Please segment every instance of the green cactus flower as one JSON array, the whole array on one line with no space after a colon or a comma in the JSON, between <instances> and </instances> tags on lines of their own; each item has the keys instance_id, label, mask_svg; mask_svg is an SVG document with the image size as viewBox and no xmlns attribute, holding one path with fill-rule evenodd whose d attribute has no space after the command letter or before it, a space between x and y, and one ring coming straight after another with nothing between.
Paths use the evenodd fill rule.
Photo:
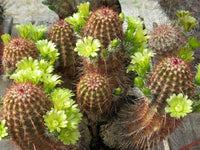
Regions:
<instances>
[{"instance_id":1,"label":"green cactus flower","mask_svg":"<svg viewBox=\"0 0 200 150\"><path fill-rule=\"evenodd\" d=\"M195 85L196 83L199 87L200 83L200 65L199 63L196 67L197 69L197 73L195 77Z\"/></svg>"},{"instance_id":2,"label":"green cactus flower","mask_svg":"<svg viewBox=\"0 0 200 150\"><path fill-rule=\"evenodd\" d=\"M64 111L60 110L58 111L54 109L51 109L53 110L47 112L46 115L43 116L45 121L45 124L48 128L50 132L56 131L59 132L61 131L61 128L65 128L67 126L68 120L67 122L67 117Z\"/></svg>"},{"instance_id":3,"label":"green cactus flower","mask_svg":"<svg viewBox=\"0 0 200 150\"><path fill-rule=\"evenodd\" d=\"M70 143L75 144L80 137L81 136L79 131L77 130L71 130L63 129L60 134L59 133L58 139L60 139L64 144L69 145Z\"/></svg>"},{"instance_id":4,"label":"green cactus flower","mask_svg":"<svg viewBox=\"0 0 200 150\"><path fill-rule=\"evenodd\" d=\"M3 41L4 45L10 41L11 40L11 36L10 35L6 33L7 34L3 34L1 37L2 41Z\"/></svg>"},{"instance_id":5,"label":"green cactus flower","mask_svg":"<svg viewBox=\"0 0 200 150\"><path fill-rule=\"evenodd\" d=\"M12 80L13 78L16 83L24 82L28 81L34 84L41 85L42 83L45 92L48 93L50 93L56 85L60 84L61 83L60 76L52 74L53 70L54 70L52 65L48 62L44 60L39 60L41 61L35 60L34 61L31 57L29 58L25 58L16 64L17 68L13 74L10 77Z\"/></svg>"},{"instance_id":6,"label":"green cactus flower","mask_svg":"<svg viewBox=\"0 0 200 150\"><path fill-rule=\"evenodd\" d=\"M185 96L181 93L177 95L175 94L174 94L169 98L166 100L169 105L169 107L166 107L165 110L166 113L170 113L171 118L172 117L176 117L178 118L186 116L188 113L192 112L192 107L193 101L189 99L187 95Z\"/></svg>"},{"instance_id":7,"label":"green cactus flower","mask_svg":"<svg viewBox=\"0 0 200 150\"><path fill-rule=\"evenodd\" d=\"M79 39L76 44L76 47L74 51L78 52L78 55L81 56L87 57L90 58L94 58L98 56L97 51L101 50L100 49L101 44L99 40L97 39L93 39L93 37L89 36L90 37L85 37L83 40Z\"/></svg>"},{"instance_id":8,"label":"green cactus flower","mask_svg":"<svg viewBox=\"0 0 200 150\"><path fill-rule=\"evenodd\" d=\"M6 137L8 134L6 130L7 130L7 126L6 128L5 125L6 121L4 120L3 119L0 123L0 140L1 142L2 138Z\"/></svg>"},{"instance_id":9,"label":"green cactus flower","mask_svg":"<svg viewBox=\"0 0 200 150\"><path fill-rule=\"evenodd\" d=\"M58 88L54 90L51 94L51 101L53 102L54 106L55 109L58 110L65 110L65 109L70 107L75 103L71 97L74 96L74 95L71 90L67 89L64 89Z\"/></svg>"},{"instance_id":10,"label":"green cactus flower","mask_svg":"<svg viewBox=\"0 0 200 150\"><path fill-rule=\"evenodd\" d=\"M128 67L127 72L132 71L138 72L137 73L138 75L142 77L143 76L148 72L150 71L150 58L154 56L156 54L154 53L153 52L153 51L146 49L145 48L143 52L138 52L131 56L132 60L131 59L131 63Z\"/></svg>"},{"instance_id":11,"label":"green cactus flower","mask_svg":"<svg viewBox=\"0 0 200 150\"><path fill-rule=\"evenodd\" d=\"M58 50L57 48L56 50L56 46L53 42L45 40L41 40L36 43L36 47L37 47L41 54L40 58L41 56L41 58L46 60L50 62L52 64L57 60L59 55Z\"/></svg>"},{"instance_id":12,"label":"green cactus flower","mask_svg":"<svg viewBox=\"0 0 200 150\"><path fill-rule=\"evenodd\" d=\"M19 32L20 37L27 39L29 39L33 41L34 42L35 42L44 38L45 37L44 34L47 29L47 27L43 25L37 25L39 26L33 25L31 24L33 23L28 23L30 24L22 25L24 24L20 25L16 25L15 27Z\"/></svg>"},{"instance_id":13,"label":"green cactus flower","mask_svg":"<svg viewBox=\"0 0 200 150\"><path fill-rule=\"evenodd\" d=\"M89 8L90 3L88 2L81 4L78 6L78 12L73 14L74 15L66 18L65 17L65 21L66 21L72 25L74 29L78 34L82 34L82 30L85 25L86 25L87 19L88 19L90 15Z\"/></svg>"}]
</instances>

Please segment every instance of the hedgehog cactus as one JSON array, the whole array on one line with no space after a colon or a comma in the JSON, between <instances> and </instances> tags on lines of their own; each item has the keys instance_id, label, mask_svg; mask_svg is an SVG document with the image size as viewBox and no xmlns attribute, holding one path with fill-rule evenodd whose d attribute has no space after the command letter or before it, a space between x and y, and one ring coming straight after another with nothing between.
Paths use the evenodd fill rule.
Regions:
<instances>
[{"instance_id":1,"label":"hedgehog cactus","mask_svg":"<svg viewBox=\"0 0 200 150\"><path fill-rule=\"evenodd\" d=\"M73 29L69 23L61 19L57 21L51 26L49 33L49 39L55 43L57 48L58 49L60 54L61 54L59 62L60 65L59 66L63 67L67 67L68 71L69 74L73 74L75 70L76 57L77 57L74 51L76 41L76 37L74 33Z\"/></svg>"},{"instance_id":2,"label":"hedgehog cactus","mask_svg":"<svg viewBox=\"0 0 200 150\"><path fill-rule=\"evenodd\" d=\"M158 105L152 105L150 101L144 98L142 98L142 99L139 103L135 104L128 104L123 107L119 113L119 120L114 121L112 124L105 126L104 125L101 129L101 136L105 144L109 146L110 148L125 149L149 149L152 147L156 146L172 132L173 132L176 127L181 123L182 119L170 118L169 115L165 115L167 114L162 115L158 113Z\"/></svg>"},{"instance_id":3,"label":"hedgehog cactus","mask_svg":"<svg viewBox=\"0 0 200 150\"><path fill-rule=\"evenodd\" d=\"M10 87L10 88L5 95L3 99L2 115L2 119L6 119L6 126L8 127L8 131L12 136L12 140L20 149L25 150L32 150L36 149L41 150L47 149L45 150L51 150L55 148L56 146L54 142L56 142L48 138L50 137L45 136L45 132L46 128L44 124L43 115L47 114L46 113L52 106L50 102L44 94L42 89L28 82L24 83L22 83L16 84Z\"/></svg>"},{"instance_id":4,"label":"hedgehog cactus","mask_svg":"<svg viewBox=\"0 0 200 150\"><path fill-rule=\"evenodd\" d=\"M84 32L84 37L92 36L95 39L99 39L102 45L101 48L101 50L107 49L108 45L110 44L112 40L117 39L121 40L123 39L123 35L122 22L121 22L117 12L113 11L113 10L106 7L102 7L93 12L89 18L85 27Z\"/></svg>"},{"instance_id":5,"label":"hedgehog cactus","mask_svg":"<svg viewBox=\"0 0 200 150\"><path fill-rule=\"evenodd\" d=\"M80 81L77 86L77 101L80 107L86 112L92 114L92 113L97 114L101 114L106 112L110 109L111 103L111 93L109 85L106 79L106 78L99 74L94 73L90 73L88 74L87 74L80 79Z\"/></svg>"},{"instance_id":6,"label":"hedgehog cactus","mask_svg":"<svg viewBox=\"0 0 200 150\"><path fill-rule=\"evenodd\" d=\"M176 27L171 25L158 25L160 26L156 26L152 32L150 34L151 38L148 40L149 48L156 52L158 57L162 57L175 55L178 51L180 47L182 47L186 45L187 39L185 35L183 35L182 31Z\"/></svg>"},{"instance_id":7,"label":"hedgehog cactus","mask_svg":"<svg viewBox=\"0 0 200 150\"><path fill-rule=\"evenodd\" d=\"M177 94L182 93L190 98L194 95L194 90L193 92L194 87L193 82L193 76L189 64L181 59L181 58L174 56L173 57L169 57L165 58L157 65L156 66L154 71L150 78L149 85L149 87L152 91L153 96L154 94L154 100L164 106L166 106L166 99L170 97L173 93Z\"/></svg>"},{"instance_id":8,"label":"hedgehog cactus","mask_svg":"<svg viewBox=\"0 0 200 150\"><path fill-rule=\"evenodd\" d=\"M5 46L3 52L2 60L3 68L4 72L6 73L14 70L16 67L15 68L16 63L23 59L25 57L31 57L35 59L37 59L39 56L40 55L39 52L34 44L35 43L29 42L31 41L18 37L20 38L14 38L9 41Z\"/></svg>"},{"instance_id":9,"label":"hedgehog cactus","mask_svg":"<svg viewBox=\"0 0 200 150\"><path fill-rule=\"evenodd\" d=\"M86 72L90 72L94 71L100 73L113 77L113 75L111 75L113 72L120 73L120 71L124 69L123 66L124 53L122 48L122 44L121 43L123 39L123 35L122 22L120 21L118 13L106 7L102 7L93 12L90 16L86 24L84 31L84 37L92 37L99 40L101 44L100 51L98 55L98 57L94 62L90 62L86 59L83 60L84 64L84 68ZM110 50L110 46L115 42L119 44L114 49ZM118 77L121 75L117 75Z\"/></svg>"}]
</instances>

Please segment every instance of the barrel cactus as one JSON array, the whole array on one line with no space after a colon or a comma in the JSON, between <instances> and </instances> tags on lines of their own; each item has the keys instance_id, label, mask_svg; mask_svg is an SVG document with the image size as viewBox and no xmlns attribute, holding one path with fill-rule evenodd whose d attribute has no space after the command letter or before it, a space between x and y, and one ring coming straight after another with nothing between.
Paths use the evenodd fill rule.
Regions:
<instances>
[{"instance_id":1,"label":"barrel cactus","mask_svg":"<svg viewBox=\"0 0 200 150\"><path fill-rule=\"evenodd\" d=\"M16 69L15 64L16 66L16 63L23 59L25 57L31 57L37 59L39 56L40 55L39 52L34 44L35 43L30 42L30 41L23 38L17 37L19 38L14 38L9 41L5 46L3 50L2 62L3 66L4 73L6 73L12 71Z\"/></svg>"},{"instance_id":2,"label":"barrel cactus","mask_svg":"<svg viewBox=\"0 0 200 150\"><path fill-rule=\"evenodd\" d=\"M73 76L75 69L76 57L77 57L76 53L74 51L76 41L76 37L74 33L73 29L69 23L61 19L57 21L51 26L49 33L49 40L53 41L56 45L57 49L58 49L60 54L59 65L62 68L67 68L69 74L71 73Z\"/></svg>"},{"instance_id":3,"label":"barrel cactus","mask_svg":"<svg viewBox=\"0 0 200 150\"><path fill-rule=\"evenodd\" d=\"M43 90L39 87L28 82L24 83L21 83L15 84L9 88L9 89L6 93L3 99L2 114L2 119L7 121L6 122L6 126L8 127L8 133L12 135L11 139L20 149L25 150L33 150L35 149L42 150L46 149L51 150L59 146L60 145L56 145L56 142L49 138L46 134L46 128L44 124L43 114L44 115L45 115L47 111L51 109L52 105L43 92Z\"/></svg>"},{"instance_id":4,"label":"barrel cactus","mask_svg":"<svg viewBox=\"0 0 200 150\"><path fill-rule=\"evenodd\" d=\"M80 81L77 86L77 101L80 107L86 112L92 114L102 114L106 112L110 109L111 105L111 91L108 82L106 78L99 74L93 73L88 73L81 78Z\"/></svg>"},{"instance_id":5,"label":"barrel cactus","mask_svg":"<svg viewBox=\"0 0 200 150\"><path fill-rule=\"evenodd\" d=\"M187 39L185 35L183 35L182 31L178 28L176 26L163 24L163 25L156 26L153 31L150 32L150 36L151 36L148 41L149 47L151 49L155 52L156 52L158 57L162 57L175 55L178 52L179 48L185 46L187 42Z\"/></svg>"},{"instance_id":6,"label":"barrel cactus","mask_svg":"<svg viewBox=\"0 0 200 150\"><path fill-rule=\"evenodd\" d=\"M193 75L190 67L189 64L180 58L175 56L171 57L164 58L158 65L156 65L155 69L152 74L149 81L149 87L152 91L153 96L154 94L154 100L158 103L167 105L165 100L170 97L173 93L177 94L182 93L189 96L191 99L194 94L194 90L193 92L194 87L193 82Z\"/></svg>"}]
</instances>

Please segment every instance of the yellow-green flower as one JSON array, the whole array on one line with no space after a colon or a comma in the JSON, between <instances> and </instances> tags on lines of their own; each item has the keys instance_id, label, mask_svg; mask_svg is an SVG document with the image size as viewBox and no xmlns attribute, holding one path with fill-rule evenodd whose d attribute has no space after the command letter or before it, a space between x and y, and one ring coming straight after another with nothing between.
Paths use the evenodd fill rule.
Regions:
<instances>
[{"instance_id":1,"label":"yellow-green flower","mask_svg":"<svg viewBox=\"0 0 200 150\"><path fill-rule=\"evenodd\" d=\"M181 94L175 95L177 94L173 94L170 98L166 100L168 102L169 106L170 107L166 107L165 110L166 113L170 113L171 118L172 117L176 117L178 118L186 116L188 113L192 112L192 107L193 101L189 99L187 95L186 96L182 96L184 95L180 93Z\"/></svg>"},{"instance_id":2,"label":"yellow-green flower","mask_svg":"<svg viewBox=\"0 0 200 150\"><path fill-rule=\"evenodd\" d=\"M97 51L101 50L99 49L101 45L100 41L97 39L93 39L93 37L89 36L90 37L85 37L83 40L79 39L76 44L76 47L74 51L78 52L78 55L81 56L87 57L94 58L98 56Z\"/></svg>"},{"instance_id":3,"label":"yellow-green flower","mask_svg":"<svg viewBox=\"0 0 200 150\"><path fill-rule=\"evenodd\" d=\"M7 121L3 120L0 122L0 142L2 138L7 136L8 134L6 130L7 130L7 127L5 127L5 122Z\"/></svg>"},{"instance_id":4,"label":"yellow-green flower","mask_svg":"<svg viewBox=\"0 0 200 150\"><path fill-rule=\"evenodd\" d=\"M47 126L50 131L51 132L55 131L60 132L61 130L61 128L63 128L67 127L67 122L68 124L67 117L65 114L65 111L59 110L61 111L59 111L52 109L52 110L47 112L47 113L44 117L45 121L45 125Z\"/></svg>"}]
</instances>

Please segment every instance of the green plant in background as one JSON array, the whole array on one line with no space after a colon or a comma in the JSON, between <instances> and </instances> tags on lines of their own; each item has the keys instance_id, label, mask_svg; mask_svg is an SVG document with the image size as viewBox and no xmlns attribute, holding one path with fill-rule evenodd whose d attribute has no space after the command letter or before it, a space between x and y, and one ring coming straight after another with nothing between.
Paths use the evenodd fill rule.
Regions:
<instances>
[{"instance_id":1,"label":"green plant in background","mask_svg":"<svg viewBox=\"0 0 200 150\"><path fill-rule=\"evenodd\" d=\"M179 10L181 11L177 11L176 14L177 18L178 16L178 25L181 27L183 27L184 34L185 33L189 31L195 26L198 24L196 19L195 18L191 16L189 11Z\"/></svg>"},{"instance_id":2,"label":"green plant in background","mask_svg":"<svg viewBox=\"0 0 200 150\"><path fill-rule=\"evenodd\" d=\"M78 12L73 14L73 16L70 16L66 18L65 17L65 21L69 22L72 25L74 29L78 34L82 35L83 31L82 31L86 24L88 17L89 19L90 14L89 9L90 3L88 2L81 4L76 8L78 8Z\"/></svg>"}]
</instances>

